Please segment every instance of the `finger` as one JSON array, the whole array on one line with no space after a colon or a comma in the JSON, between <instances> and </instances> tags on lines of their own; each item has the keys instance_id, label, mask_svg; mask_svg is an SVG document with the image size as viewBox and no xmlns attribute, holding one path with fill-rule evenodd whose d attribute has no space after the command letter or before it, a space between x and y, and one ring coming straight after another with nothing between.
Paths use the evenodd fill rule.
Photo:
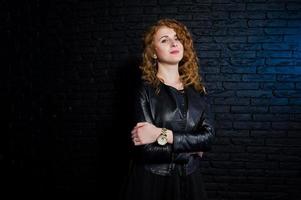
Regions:
<instances>
[{"instance_id":1,"label":"finger","mask_svg":"<svg viewBox=\"0 0 301 200\"><path fill-rule=\"evenodd\" d=\"M142 127L143 126L145 125L140 125L142 126L136 126L132 129L131 133L136 133L137 134L138 133L138 129Z\"/></svg>"},{"instance_id":2,"label":"finger","mask_svg":"<svg viewBox=\"0 0 301 200\"><path fill-rule=\"evenodd\" d=\"M134 142L134 145L137 146L141 145L143 144L139 141L140 142Z\"/></svg>"},{"instance_id":3,"label":"finger","mask_svg":"<svg viewBox=\"0 0 301 200\"><path fill-rule=\"evenodd\" d=\"M136 145L141 145L141 143L139 139L137 138L135 138L132 140L134 144L134 145L138 146Z\"/></svg>"},{"instance_id":4,"label":"finger","mask_svg":"<svg viewBox=\"0 0 301 200\"><path fill-rule=\"evenodd\" d=\"M136 130L140 127L137 126L133 127L134 128L130 131L138 131Z\"/></svg>"},{"instance_id":5,"label":"finger","mask_svg":"<svg viewBox=\"0 0 301 200\"><path fill-rule=\"evenodd\" d=\"M131 132L133 133L137 133L139 128L142 126L138 127L134 127Z\"/></svg>"},{"instance_id":6,"label":"finger","mask_svg":"<svg viewBox=\"0 0 301 200\"><path fill-rule=\"evenodd\" d=\"M132 129L131 134L137 134L138 132L138 130L136 129L134 130L133 131Z\"/></svg>"},{"instance_id":7,"label":"finger","mask_svg":"<svg viewBox=\"0 0 301 200\"><path fill-rule=\"evenodd\" d=\"M139 139L139 138L137 134L132 134L131 137L132 139L136 138Z\"/></svg>"},{"instance_id":8,"label":"finger","mask_svg":"<svg viewBox=\"0 0 301 200\"><path fill-rule=\"evenodd\" d=\"M136 125L137 128L143 126L147 124L149 122L138 122Z\"/></svg>"}]
</instances>

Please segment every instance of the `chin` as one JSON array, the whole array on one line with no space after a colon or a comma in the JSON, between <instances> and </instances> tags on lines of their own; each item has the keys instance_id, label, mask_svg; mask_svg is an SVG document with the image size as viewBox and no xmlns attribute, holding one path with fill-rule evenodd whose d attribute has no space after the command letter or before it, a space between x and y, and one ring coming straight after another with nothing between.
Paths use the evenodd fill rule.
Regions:
<instances>
[{"instance_id":1,"label":"chin","mask_svg":"<svg viewBox=\"0 0 301 200\"><path fill-rule=\"evenodd\" d=\"M184 57L180 57L175 59L174 58L174 62L175 62L179 63L183 58Z\"/></svg>"},{"instance_id":2,"label":"chin","mask_svg":"<svg viewBox=\"0 0 301 200\"><path fill-rule=\"evenodd\" d=\"M181 60L172 60L174 61L170 61L167 63L174 65L174 64L178 64Z\"/></svg>"}]
</instances>

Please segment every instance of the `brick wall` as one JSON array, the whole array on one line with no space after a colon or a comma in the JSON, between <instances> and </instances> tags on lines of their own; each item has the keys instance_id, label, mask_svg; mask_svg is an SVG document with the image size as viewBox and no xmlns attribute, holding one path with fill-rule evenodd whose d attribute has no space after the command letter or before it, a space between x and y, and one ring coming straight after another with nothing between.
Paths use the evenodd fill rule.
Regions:
<instances>
[{"instance_id":1,"label":"brick wall","mask_svg":"<svg viewBox=\"0 0 301 200\"><path fill-rule=\"evenodd\" d=\"M6 83L10 97L9 104L9 153L3 150L1 162L7 160L12 171L12 178L18 180L20 189L29 177L37 182L29 185L27 189L71 191L101 191L100 183L105 183L108 188L122 184L122 178L126 172L128 152L127 134L131 127L131 111L129 105L131 101L131 93L138 75L137 69L141 52L141 36L145 28L160 18L167 17L178 19L187 25L193 35L200 62L200 72L204 78L209 92L216 123L216 138L212 151L206 155L203 166L206 185L211 199L298 199L299 194L301 157L300 158L301 129L301 2L297 0L216 0L188 1L168 0L129 1L121 0L108 2L92 1L67 0L54 2L27 1L15 7L12 3L3 3L6 23L4 36L9 45L8 51L10 55ZM102 177L109 174L116 183L111 185Z\"/></svg>"}]
</instances>

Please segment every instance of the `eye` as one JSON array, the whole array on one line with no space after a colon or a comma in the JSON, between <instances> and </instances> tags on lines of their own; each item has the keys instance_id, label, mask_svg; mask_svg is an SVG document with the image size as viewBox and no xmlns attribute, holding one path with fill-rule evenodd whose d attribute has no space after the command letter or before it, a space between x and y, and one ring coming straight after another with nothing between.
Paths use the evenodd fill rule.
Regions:
<instances>
[{"instance_id":1,"label":"eye","mask_svg":"<svg viewBox=\"0 0 301 200\"><path fill-rule=\"evenodd\" d=\"M164 39L160 41L162 42L160 43L164 43L168 40Z\"/></svg>"}]
</instances>

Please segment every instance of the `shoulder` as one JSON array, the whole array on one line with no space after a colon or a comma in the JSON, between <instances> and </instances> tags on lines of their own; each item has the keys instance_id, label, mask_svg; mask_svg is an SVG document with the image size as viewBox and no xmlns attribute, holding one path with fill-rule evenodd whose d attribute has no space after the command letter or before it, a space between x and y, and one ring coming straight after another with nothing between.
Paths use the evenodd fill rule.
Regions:
<instances>
[{"instance_id":1,"label":"shoulder","mask_svg":"<svg viewBox=\"0 0 301 200\"><path fill-rule=\"evenodd\" d=\"M147 82L148 81L142 80L140 81L139 82L137 88L139 92L154 93L155 91L155 90L154 86Z\"/></svg>"},{"instance_id":2,"label":"shoulder","mask_svg":"<svg viewBox=\"0 0 301 200\"><path fill-rule=\"evenodd\" d=\"M196 100L197 98L197 100L207 104L210 103L210 98L209 94L203 91L197 91L193 86L189 86L186 91L188 92L188 97L189 97Z\"/></svg>"},{"instance_id":3,"label":"shoulder","mask_svg":"<svg viewBox=\"0 0 301 200\"><path fill-rule=\"evenodd\" d=\"M137 91L140 92L145 92L150 87L150 83L149 85L146 81L143 80L140 80L137 84Z\"/></svg>"},{"instance_id":4,"label":"shoulder","mask_svg":"<svg viewBox=\"0 0 301 200\"><path fill-rule=\"evenodd\" d=\"M193 94L204 98L208 96L207 93L203 92L205 91L200 91L196 90L194 86L191 85L187 87L187 91Z\"/></svg>"},{"instance_id":5,"label":"shoulder","mask_svg":"<svg viewBox=\"0 0 301 200\"><path fill-rule=\"evenodd\" d=\"M207 104L211 103L210 102L210 98L209 94L204 91L198 91L199 95L203 101Z\"/></svg>"},{"instance_id":6,"label":"shoulder","mask_svg":"<svg viewBox=\"0 0 301 200\"><path fill-rule=\"evenodd\" d=\"M153 86L149 83L143 80L141 80L137 83L136 88L136 96L138 96L140 98L146 99L146 100L150 98L154 92L154 90Z\"/></svg>"}]
</instances>

